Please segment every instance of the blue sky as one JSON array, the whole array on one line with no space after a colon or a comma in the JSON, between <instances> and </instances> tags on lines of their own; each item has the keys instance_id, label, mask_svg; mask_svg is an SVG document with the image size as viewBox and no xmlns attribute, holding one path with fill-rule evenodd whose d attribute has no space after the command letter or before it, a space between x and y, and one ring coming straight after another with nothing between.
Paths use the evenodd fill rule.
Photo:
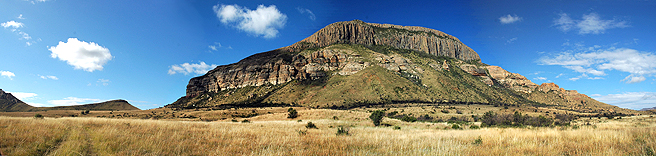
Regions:
<instances>
[{"instance_id":1,"label":"blue sky","mask_svg":"<svg viewBox=\"0 0 656 156\"><path fill-rule=\"evenodd\" d=\"M253 54L287 46L301 40L330 23L358 19L368 22L420 26L436 29L455 36L479 53L484 63L500 66L508 71L521 74L538 84L552 81L565 89L576 90L600 101L626 108L637 109L656 106L656 31L656 2L652 1L471 1L412 1L401 4L397 1L202 1L194 0L97 1L68 0L0 0L0 88L17 96L29 104L36 106L76 105L115 99L125 99L141 109L161 107L185 95L185 89L189 79L200 75L216 66L233 63Z\"/></svg>"}]
</instances>

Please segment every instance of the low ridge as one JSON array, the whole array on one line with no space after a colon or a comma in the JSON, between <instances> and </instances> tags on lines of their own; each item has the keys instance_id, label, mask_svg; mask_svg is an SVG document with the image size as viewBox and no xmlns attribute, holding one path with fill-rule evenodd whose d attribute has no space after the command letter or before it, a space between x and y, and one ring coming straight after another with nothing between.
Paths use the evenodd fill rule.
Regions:
<instances>
[{"instance_id":1,"label":"low ridge","mask_svg":"<svg viewBox=\"0 0 656 156\"><path fill-rule=\"evenodd\" d=\"M58 110L92 110L99 111L103 110L107 111L112 110L140 110L140 109L132 105L126 100L113 100L97 103L88 104L82 105L69 106L47 107L34 107L27 104L15 97L11 93L7 93L0 89L0 112L22 112L35 111Z\"/></svg>"}]
</instances>

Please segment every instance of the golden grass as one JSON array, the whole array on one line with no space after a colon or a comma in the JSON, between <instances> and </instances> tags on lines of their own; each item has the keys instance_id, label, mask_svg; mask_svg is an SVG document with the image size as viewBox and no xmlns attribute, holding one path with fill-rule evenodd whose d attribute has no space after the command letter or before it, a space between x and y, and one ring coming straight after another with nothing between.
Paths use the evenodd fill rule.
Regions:
<instances>
[{"instance_id":1,"label":"golden grass","mask_svg":"<svg viewBox=\"0 0 656 156\"><path fill-rule=\"evenodd\" d=\"M626 117L620 120L600 120L580 119L577 124L592 122L594 126L581 126L577 129L568 128L484 128L476 130L443 130L440 124L426 123L407 123L385 118L385 122L401 126L401 130L394 130L390 127L373 127L366 112L312 109L299 111L299 119L287 119L284 113L267 114L249 118L250 123L224 121L206 122L89 118L51 118L39 119L20 117L0 117L0 151L7 155L644 155L653 154L656 145L656 119L648 116ZM338 126L347 126L350 130L349 135L336 135ZM305 129L307 121L315 123L319 129ZM480 137L481 144L473 143ZM340 120L333 120L332 116L338 116ZM302 135L299 131L307 132Z\"/></svg>"}]
</instances>

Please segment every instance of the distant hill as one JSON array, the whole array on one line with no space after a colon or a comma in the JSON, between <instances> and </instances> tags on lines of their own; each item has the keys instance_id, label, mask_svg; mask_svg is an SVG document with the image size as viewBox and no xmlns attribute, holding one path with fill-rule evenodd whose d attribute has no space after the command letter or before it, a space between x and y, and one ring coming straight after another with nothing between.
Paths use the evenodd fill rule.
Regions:
<instances>
[{"instance_id":1,"label":"distant hill","mask_svg":"<svg viewBox=\"0 0 656 156\"><path fill-rule=\"evenodd\" d=\"M647 111L652 110L656 110L656 107L652 107L654 108L644 108L639 111Z\"/></svg>"},{"instance_id":2,"label":"distant hill","mask_svg":"<svg viewBox=\"0 0 656 156\"><path fill-rule=\"evenodd\" d=\"M553 83L535 84L522 75L504 70L500 67L482 63L477 53L455 37L437 30L414 26L403 26L387 24L367 23L357 20L330 24L307 38L289 46L253 55L233 64L219 66L202 76L192 78L187 86L186 95L165 107L182 109L274 106L300 106L318 108L346 109L360 106L405 103L481 104L500 106L544 107L588 113L616 112L638 114L639 111L624 109L597 101L574 90L566 90Z\"/></svg>"},{"instance_id":3,"label":"distant hill","mask_svg":"<svg viewBox=\"0 0 656 156\"><path fill-rule=\"evenodd\" d=\"M113 100L104 102L72 106L45 107L34 107L27 104L15 97L11 93L7 93L0 89L0 111L5 112L21 112L34 111L57 110L93 110L97 111L104 110L140 110L140 109L132 105L125 100Z\"/></svg>"}]
</instances>

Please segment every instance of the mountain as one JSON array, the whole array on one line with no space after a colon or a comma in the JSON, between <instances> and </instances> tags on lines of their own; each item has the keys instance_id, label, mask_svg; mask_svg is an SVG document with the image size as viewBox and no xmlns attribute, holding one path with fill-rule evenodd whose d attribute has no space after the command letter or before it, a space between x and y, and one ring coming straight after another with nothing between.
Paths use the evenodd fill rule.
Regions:
<instances>
[{"instance_id":1,"label":"mountain","mask_svg":"<svg viewBox=\"0 0 656 156\"><path fill-rule=\"evenodd\" d=\"M292 105L319 108L348 108L369 105L396 103L441 103L486 104L498 106L546 106L561 109L592 113L624 111L628 110L602 103L573 90L565 90L552 83L538 85L519 74L509 72L497 66L493 66L482 63L478 54L455 37L436 30L420 27L370 23L355 20L330 24L307 38L289 46L253 55L233 64L219 66L202 76L192 78L187 86L186 96L182 97L175 102L166 106L170 108L217 108Z\"/></svg>"},{"instance_id":2,"label":"mountain","mask_svg":"<svg viewBox=\"0 0 656 156\"><path fill-rule=\"evenodd\" d=\"M11 93L7 93L0 89L0 111L4 112L11 111L20 111L33 109L34 107L31 106L26 104L17 98L12 95Z\"/></svg>"},{"instance_id":3,"label":"mountain","mask_svg":"<svg viewBox=\"0 0 656 156\"><path fill-rule=\"evenodd\" d=\"M95 111L104 110L140 110L139 108L135 107L126 101L124 100L114 100L103 102L90 104L70 106L46 107L34 107L29 105L14 97L11 93L7 93L0 89L0 112L21 112L34 111L57 110L97 110Z\"/></svg>"},{"instance_id":4,"label":"mountain","mask_svg":"<svg viewBox=\"0 0 656 156\"><path fill-rule=\"evenodd\" d=\"M656 110L656 107L652 107L654 108L645 108L639 110L641 111L647 111L652 110Z\"/></svg>"}]
</instances>

